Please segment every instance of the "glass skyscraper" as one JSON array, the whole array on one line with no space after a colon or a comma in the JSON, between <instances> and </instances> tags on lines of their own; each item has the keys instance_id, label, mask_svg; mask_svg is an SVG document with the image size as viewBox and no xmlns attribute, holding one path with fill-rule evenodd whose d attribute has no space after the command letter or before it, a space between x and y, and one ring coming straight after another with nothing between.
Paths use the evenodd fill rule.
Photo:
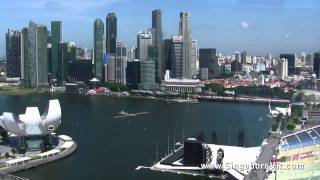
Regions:
<instances>
[{"instance_id":1,"label":"glass skyscraper","mask_svg":"<svg viewBox=\"0 0 320 180\"><path fill-rule=\"evenodd\" d=\"M114 54L116 53L116 49L117 33L117 18L115 13L110 13L107 15L106 22L106 53L110 53Z\"/></svg>"},{"instance_id":2,"label":"glass skyscraper","mask_svg":"<svg viewBox=\"0 0 320 180\"><path fill-rule=\"evenodd\" d=\"M47 59L47 28L46 26L37 24L31 21L29 23L28 40L29 58L28 56L29 64L28 62L29 74L29 78L30 86L32 87L47 86L48 84L48 80Z\"/></svg>"},{"instance_id":3,"label":"glass skyscraper","mask_svg":"<svg viewBox=\"0 0 320 180\"><path fill-rule=\"evenodd\" d=\"M13 30L8 29L8 31L6 34L6 49L7 69L7 77L20 77L21 75L21 34L19 31Z\"/></svg>"},{"instance_id":4,"label":"glass skyscraper","mask_svg":"<svg viewBox=\"0 0 320 180\"><path fill-rule=\"evenodd\" d=\"M62 41L62 30L61 21L52 21L51 24L51 60L50 64L51 63L48 67L50 67L50 69L48 69L48 73L49 71L52 75L52 78L57 79L59 84L61 85L62 81L61 76L61 69L62 60L60 56L59 58L59 45Z\"/></svg>"},{"instance_id":5,"label":"glass skyscraper","mask_svg":"<svg viewBox=\"0 0 320 180\"><path fill-rule=\"evenodd\" d=\"M160 82L163 78L164 72L162 69L163 60L163 56L162 39L162 19L161 10L156 9L158 10L152 10L152 28L154 31L153 37L151 37L155 40L153 40L154 44L153 44L157 49L158 56L155 63L155 67L156 75L155 73L156 82Z\"/></svg>"},{"instance_id":6,"label":"glass skyscraper","mask_svg":"<svg viewBox=\"0 0 320 180\"><path fill-rule=\"evenodd\" d=\"M189 13L187 12L181 12L180 15L179 34L181 36L182 36L183 45L182 50L182 63L183 77L186 78L192 78L191 63L191 49L192 45L191 34L191 29L190 24Z\"/></svg>"},{"instance_id":7,"label":"glass skyscraper","mask_svg":"<svg viewBox=\"0 0 320 180\"><path fill-rule=\"evenodd\" d=\"M103 80L103 59L104 49L103 51L104 45L104 25L102 20L100 19L96 19L94 22L94 55L95 73L95 77L100 80Z\"/></svg>"}]
</instances>

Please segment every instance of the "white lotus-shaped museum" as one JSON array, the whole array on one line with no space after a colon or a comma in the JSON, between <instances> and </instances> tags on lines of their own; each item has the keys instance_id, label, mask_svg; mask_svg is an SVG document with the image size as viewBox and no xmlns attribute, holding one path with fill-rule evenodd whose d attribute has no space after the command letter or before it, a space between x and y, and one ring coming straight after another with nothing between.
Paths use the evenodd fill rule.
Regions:
<instances>
[{"instance_id":1,"label":"white lotus-shaped museum","mask_svg":"<svg viewBox=\"0 0 320 180\"><path fill-rule=\"evenodd\" d=\"M46 109L44 113L40 116L38 107L27 107L25 114L19 114L19 118L13 113L8 112L4 112L2 116L0 116L0 124L3 128L9 132L18 136L23 136L46 135L51 133L57 129L61 122L61 109L60 105L59 100L55 99L56 100L50 100Z\"/></svg>"}]
</instances>

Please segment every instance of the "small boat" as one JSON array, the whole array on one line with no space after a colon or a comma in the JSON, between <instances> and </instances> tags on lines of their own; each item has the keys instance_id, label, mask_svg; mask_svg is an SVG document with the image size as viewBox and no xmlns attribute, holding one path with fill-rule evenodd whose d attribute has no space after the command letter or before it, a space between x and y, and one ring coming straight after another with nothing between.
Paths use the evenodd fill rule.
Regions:
<instances>
[{"instance_id":1,"label":"small boat","mask_svg":"<svg viewBox=\"0 0 320 180\"><path fill-rule=\"evenodd\" d=\"M117 114L122 115L126 115L130 114L126 112L122 110L123 111L121 111Z\"/></svg>"}]
</instances>

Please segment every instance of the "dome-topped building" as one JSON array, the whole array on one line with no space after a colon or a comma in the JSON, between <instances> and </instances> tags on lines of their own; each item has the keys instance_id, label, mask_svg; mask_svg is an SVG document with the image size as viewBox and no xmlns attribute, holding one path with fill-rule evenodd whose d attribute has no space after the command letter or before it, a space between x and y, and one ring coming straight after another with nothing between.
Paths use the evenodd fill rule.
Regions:
<instances>
[{"instance_id":1,"label":"dome-topped building","mask_svg":"<svg viewBox=\"0 0 320 180\"><path fill-rule=\"evenodd\" d=\"M299 90L293 95L291 99L291 103L298 105L301 104L301 105L306 104L320 104L320 92L311 90Z\"/></svg>"}]
</instances>

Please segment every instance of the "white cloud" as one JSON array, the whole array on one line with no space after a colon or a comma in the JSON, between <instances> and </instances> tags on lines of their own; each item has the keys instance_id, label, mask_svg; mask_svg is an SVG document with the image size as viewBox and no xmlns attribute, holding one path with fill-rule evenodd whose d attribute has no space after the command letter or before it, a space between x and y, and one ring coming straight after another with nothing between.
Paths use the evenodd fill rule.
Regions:
<instances>
[{"instance_id":1,"label":"white cloud","mask_svg":"<svg viewBox=\"0 0 320 180\"><path fill-rule=\"evenodd\" d=\"M250 25L248 22L244 21L242 22L241 23L241 27L245 29L247 29L251 26Z\"/></svg>"},{"instance_id":2,"label":"white cloud","mask_svg":"<svg viewBox=\"0 0 320 180\"><path fill-rule=\"evenodd\" d=\"M288 40L290 38L290 34L286 34L285 36Z\"/></svg>"}]
</instances>

